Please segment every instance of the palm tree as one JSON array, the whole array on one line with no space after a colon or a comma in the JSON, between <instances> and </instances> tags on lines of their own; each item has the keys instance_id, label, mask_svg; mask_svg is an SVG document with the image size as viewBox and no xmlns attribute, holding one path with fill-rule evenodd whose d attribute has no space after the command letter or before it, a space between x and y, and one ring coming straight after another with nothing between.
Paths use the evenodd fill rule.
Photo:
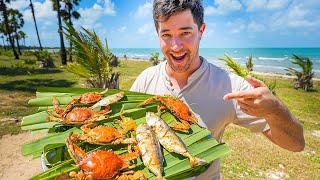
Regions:
<instances>
[{"instance_id":1,"label":"palm tree","mask_svg":"<svg viewBox=\"0 0 320 180\"><path fill-rule=\"evenodd\" d=\"M302 71L301 72L291 68L285 69L291 74L297 76L297 77L295 80L295 82L294 87L297 89L301 88L307 91L308 91L312 90L313 86L312 78L314 77L313 66L313 64L311 60L307 57L302 57L295 55L293 55L292 59L292 63L297 65L301 67L302 69Z\"/></svg>"},{"instance_id":2,"label":"palm tree","mask_svg":"<svg viewBox=\"0 0 320 180\"><path fill-rule=\"evenodd\" d=\"M3 43L4 50L6 50L6 44L5 46L4 36L2 34L0 37L2 39Z\"/></svg>"},{"instance_id":3,"label":"palm tree","mask_svg":"<svg viewBox=\"0 0 320 180\"><path fill-rule=\"evenodd\" d=\"M10 0L0 0L0 9L2 12L4 20L5 27L9 37L9 41L15 57L15 59L19 59L19 56L15 49L14 42L11 36L11 32L10 30L8 18L7 13L7 8L5 3L10 3Z\"/></svg>"},{"instance_id":4,"label":"palm tree","mask_svg":"<svg viewBox=\"0 0 320 180\"><path fill-rule=\"evenodd\" d=\"M157 51L156 53L152 54L154 53L151 53L151 58L149 59L150 61L154 66L160 63L159 57L159 53Z\"/></svg>"},{"instance_id":5,"label":"palm tree","mask_svg":"<svg viewBox=\"0 0 320 180\"><path fill-rule=\"evenodd\" d=\"M9 25L12 29L10 30L15 33L14 35L14 39L16 39L16 41L18 49L19 54L22 55L19 42L19 38L18 31L16 31L24 26L24 21L23 16L18 10L14 9L9 9L7 12L9 24Z\"/></svg>"},{"instance_id":6,"label":"palm tree","mask_svg":"<svg viewBox=\"0 0 320 180\"><path fill-rule=\"evenodd\" d=\"M68 71L78 75L81 77L86 79L87 86L91 87L100 88L119 89L119 80L120 72L112 72L111 61L112 63L113 55L109 50L107 40L105 40L105 47L102 43L99 37L95 33L83 28L84 32L79 32L75 30L72 26L66 23L65 33L67 38L68 38L73 42L74 46L74 54L76 58L76 61L68 64L67 69Z\"/></svg>"},{"instance_id":7,"label":"palm tree","mask_svg":"<svg viewBox=\"0 0 320 180\"><path fill-rule=\"evenodd\" d=\"M275 89L276 87L276 82L275 80L270 83L266 82L265 80L250 72L253 68L252 60L252 56L249 57L247 63L246 68L242 67L241 66L240 64L235 61L229 56L227 54L223 54L227 57L225 58L219 58L219 60L221 60L225 62L227 66L231 68L236 74L244 78L245 78L249 75L264 82L272 93L275 95L276 95Z\"/></svg>"},{"instance_id":8,"label":"palm tree","mask_svg":"<svg viewBox=\"0 0 320 180\"><path fill-rule=\"evenodd\" d=\"M253 66L252 59L252 55L250 55L247 62L246 61L246 65L247 71L251 72L249 71L253 71Z\"/></svg>"},{"instance_id":9,"label":"palm tree","mask_svg":"<svg viewBox=\"0 0 320 180\"><path fill-rule=\"evenodd\" d=\"M57 15L59 27L59 28L58 32L59 30L60 42L61 58L61 60L62 64L65 65L67 64L66 50L65 48L63 34L61 18L61 17L60 0L52 0L53 4L53 10L57 11Z\"/></svg>"},{"instance_id":10,"label":"palm tree","mask_svg":"<svg viewBox=\"0 0 320 180\"><path fill-rule=\"evenodd\" d=\"M72 18L78 19L80 18L80 14L74 9L74 6L78 6L81 0L63 0L64 4L65 4L65 8L63 9L61 9L61 16L63 17L64 21L68 21L68 23L73 27ZM69 38L70 47L69 48L69 61L72 62L72 42Z\"/></svg>"},{"instance_id":11,"label":"palm tree","mask_svg":"<svg viewBox=\"0 0 320 180\"><path fill-rule=\"evenodd\" d=\"M32 0L30 0L30 4L31 10L32 13L35 26L37 36L40 48L40 52L41 51L43 50L40 39L37 26L36 20L35 16L34 9L33 5Z\"/></svg>"},{"instance_id":12,"label":"palm tree","mask_svg":"<svg viewBox=\"0 0 320 180\"><path fill-rule=\"evenodd\" d=\"M26 35L23 31L20 31L18 32L19 36L23 39L23 45L25 49L25 38L29 37L27 36Z\"/></svg>"}]
</instances>

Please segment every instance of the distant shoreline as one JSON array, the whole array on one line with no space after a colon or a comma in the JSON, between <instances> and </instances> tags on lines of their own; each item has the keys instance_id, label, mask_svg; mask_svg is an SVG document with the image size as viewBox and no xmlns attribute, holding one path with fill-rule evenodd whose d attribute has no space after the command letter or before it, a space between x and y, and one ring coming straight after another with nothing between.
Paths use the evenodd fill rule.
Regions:
<instances>
[{"instance_id":1,"label":"distant shoreline","mask_svg":"<svg viewBox=\"0 0 320 180\"><path fill-rule=\"evenodd\" d=\"M296 77L294 76L278 73L262 72L256 71L252 71L253 74L264 76L273 77L277 77L289 79L293 79ZM148 59L138 58L128 58L126 59L122 57L119 57L124 60L135 61L149 61ZM320 78L313 78L312 80L316 81L320 81Z\"/></svg>"}]
</instances>

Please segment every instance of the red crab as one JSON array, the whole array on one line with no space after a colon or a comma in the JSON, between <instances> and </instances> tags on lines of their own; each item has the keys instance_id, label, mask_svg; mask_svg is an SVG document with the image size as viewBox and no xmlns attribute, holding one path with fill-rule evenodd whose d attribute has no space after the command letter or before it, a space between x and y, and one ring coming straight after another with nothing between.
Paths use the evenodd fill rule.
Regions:
<instances>
[{"instance_id":1,"label":"red crab","mask_svg":"<svg viewBox=\"0 0 320 180\"><path fill-rule=\"evenodd\" d=\"M160 100L160 104L158 106L158 112L159 116L161 114L161 110L166 108L170 110L170 112L174 114L181 122L177 122L175 125L171 125L172 128L176 130L189 130L190 128L190 123L196 123L198 122L194 114L190 111L188 106L178 98L171 96L163 96L165 97L159 96L155 96L149 99L148 99L139 105L138 106L138 107L143 106L152 102L156 100Z\"/></svg>"},{"instance_id":2,"label":"red crab","mask_svg":"<svg viewBox=\"0 0 320 180\"><path fill-rule=\"evenodd\" d=\"M135 148L135 152L130 152L127 154L121 156L116 154L111 150L99 150L92 152L88 154L79 147L71 139L72 135L72 131L66 139L66 144L70 155L73 160L77 163L77 167L81 169L78 173L74 172L70 172L69 176L79 179L120 179L118 178L124 179L125 177L130 178L129 177L137 179L146 179L145 175L139 171L135 173L132 171L127 171L135 167L135 165L130 166L125 163L125 161L130 161L135 159L140 156L140 152L136 146Z\"/></svg>"},{"instance_id":3,"label":"red crab","mask_svg":"<svg viewBox=\"0 0 320 180\"><path fill-rule=\"evenodd\" d=\"M58 104L56 97L53 97L53 104L55 112L51 111L49 112L55 116L49 116L47 120L52 121L63 122L67 124L84 124L105 119L105 114L112 112L108 109L106 109L95 112L90 108L77 108L77 107L70 110L71 107L66 107L65 111L59 107Z\"/></svg>"}]
</instances>

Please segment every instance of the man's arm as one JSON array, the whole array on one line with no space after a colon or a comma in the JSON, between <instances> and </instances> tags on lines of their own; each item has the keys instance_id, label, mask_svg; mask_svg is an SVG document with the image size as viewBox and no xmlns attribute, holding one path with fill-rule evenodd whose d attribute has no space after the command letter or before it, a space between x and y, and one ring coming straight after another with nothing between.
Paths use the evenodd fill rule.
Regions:
<instances>
[{"instance_id":1,"label":"man's arm","mask_svg":"<svg viewBox=\"0 0 320 180\"><path fill-rule=\"evenodd\" d=\"M224 99L227 100L236 99L240 107L240 110L247 114L254 116L260 117L264 117L269 125L270 129L262 133L270 140L281 147L291 151L303 151L305 144L303 133L303 129L301 125L298 120L294 117L283 103L271 93L267 86L263 82L253 78L249 76L246 80L255 88L253 89L230 93L224 96Z\"/></svg>"}]
</instances>

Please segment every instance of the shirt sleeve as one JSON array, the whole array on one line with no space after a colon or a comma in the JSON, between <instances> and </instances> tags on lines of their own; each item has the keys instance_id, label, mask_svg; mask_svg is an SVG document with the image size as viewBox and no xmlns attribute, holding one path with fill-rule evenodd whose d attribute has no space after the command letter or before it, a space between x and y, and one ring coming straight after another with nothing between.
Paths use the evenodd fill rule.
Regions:
<instances>
[{"instance_id":1,"label":"shirt sleeve","mask_svg":"<svg viewBox=\"0 0 320 180\"><path fill-rule=\"evenodd\" d=\"M238 104L236 100L233 100L234 105L236 113L236 117L234 122L233 123L239 126L244 127L248 129L252 132L253 132L257 133L266 131L270 129L269 125L263 117L259 117L253 116L246 114L240 110L240 106ZM250 89L254 88L247 82L247 81L242 78L238 77L236 81L237 82L235 87L234 89L233 87L234 91L238 91Z\"/></svg>"}]
</instances>

